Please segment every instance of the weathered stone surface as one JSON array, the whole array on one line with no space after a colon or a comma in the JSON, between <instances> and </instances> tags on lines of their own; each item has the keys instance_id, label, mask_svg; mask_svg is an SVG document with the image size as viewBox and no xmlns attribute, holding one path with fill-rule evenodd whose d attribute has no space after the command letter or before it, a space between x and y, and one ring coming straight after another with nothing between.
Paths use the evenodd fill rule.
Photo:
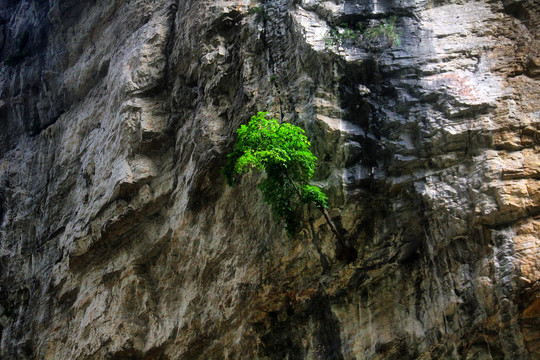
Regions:
<instances>
[{"instance_id":1,"label":"weathered stone surface","mask_svg":"<svg viewBox=\"0 0 540 360\"><path fill-rule=\"evenodd\" d=\"M537 1L278 1L69 0L0 0L0 187L0 359L537 359L540 355L540 7ZM305 127L321 164L315 180L329 193L332 217L345 234L346 244L340 247L317 208L304 208L304 228L294 240L287 237L256 190L257 175L244 176L241 187L228 188L219 171L233 145L235 129L261 108ZM401 44L390 48L349 40L331 44L329 30L341 24L372 26L395 14Z\"/></svg>"}]
</instances>

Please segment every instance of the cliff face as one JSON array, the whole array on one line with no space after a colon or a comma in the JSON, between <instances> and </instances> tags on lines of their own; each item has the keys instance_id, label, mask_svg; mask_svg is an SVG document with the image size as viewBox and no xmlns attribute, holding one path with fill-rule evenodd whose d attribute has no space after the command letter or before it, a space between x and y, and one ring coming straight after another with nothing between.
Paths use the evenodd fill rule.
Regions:
<instances>
[{"instance_id":1,"label":"cliff face","mask_svg":"<svg viewBox=\"0 0 540 360\"><path fill-rule=\"evenodd\" d=\"M540 6L537 1L449 1L277 0L273 1L117 0L0 0L0 14L0 190L0 359L538 359L540 354ZM235 129L261 108L305 127L320 163L316 181L330 194L330 214L343 232L352 257L337 242L316 208L304 208L304 229L294 240L287 237L256 189L257 175L244 176L241 187L228 188L219 172L233 146ZM374 28L395 14L400 44L367 43L330 31L355 27Z\"/></svg>"}]
</instances>

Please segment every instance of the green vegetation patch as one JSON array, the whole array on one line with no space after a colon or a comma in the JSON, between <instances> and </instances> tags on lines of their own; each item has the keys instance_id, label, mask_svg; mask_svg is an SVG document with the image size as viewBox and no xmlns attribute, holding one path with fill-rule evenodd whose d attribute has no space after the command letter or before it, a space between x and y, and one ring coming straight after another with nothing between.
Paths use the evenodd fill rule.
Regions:
<instances>
[{"instance_id":1,"label":"green vegetation patch","mask_svg":"<svg viewBox=\"0 0 540 360\"><path fill-rule=\"evenodd\" d=\"M228 160L223 171L229 185L233 186L239 182L240 175L252 171L263 171L266 177L259 183L258 188L262 193L265 201L272 207L273 213L285 223L285 227L289 235L293 235L299 227L298 212L303 203L312 203L321 209L327 209L327 197L319 187L309 184L316 167L317 159L310 150L310 143L305 135L305 131L299 127L289 123L280 123L275 119L267 119L267 112L258 112L247 125L242 125L237 131L238 137L234 151L228 155Z\"/></svg>"},{"instance_id":2,"label":"green vegetation patch","mask_svg":"<svg viewBox=\"0 0 540 360\"><path fill-rule=\"evenodd\" d=\"M396 24L396 17L394 16L381 20L378 24L369 26L364 29L362 24L360 23L354 28L344 23L337 27L330 29L324 40L327 46L341 46L350 43L359 46L371 48L389 48L400 45L400 37L401 33Z\"/></svg>"}]
</instances>

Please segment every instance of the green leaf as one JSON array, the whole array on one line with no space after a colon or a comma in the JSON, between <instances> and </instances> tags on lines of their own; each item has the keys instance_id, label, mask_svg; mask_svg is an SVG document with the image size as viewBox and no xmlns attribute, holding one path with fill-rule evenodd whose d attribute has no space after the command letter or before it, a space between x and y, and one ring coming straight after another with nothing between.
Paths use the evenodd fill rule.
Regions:
<instances>
[{"instance_id":1,"label":"green leaf","mask_svg":"<svg viewBox=\"0 0 540 360\"><path fill-rule=\"evenodd\" d=\"M321 208L327 208L327 196L316 186L308 185L315 171L317 159L310 150L310 144L303 129L290 123L280 123L275 119L267 119L267 112L258 112L247 125L242 125L237 131L238 137L235 148L232 153L228 155L228 160L222 171L226 178L229 185L234 186L241 174L252 171L263 171L266 176L258 186L262 193L264 199L272 208L274 215L284 221L287 232L292 236L297 230L299 225L298 214L303 203L312 203Z\"/></svg>"}]
</instances>

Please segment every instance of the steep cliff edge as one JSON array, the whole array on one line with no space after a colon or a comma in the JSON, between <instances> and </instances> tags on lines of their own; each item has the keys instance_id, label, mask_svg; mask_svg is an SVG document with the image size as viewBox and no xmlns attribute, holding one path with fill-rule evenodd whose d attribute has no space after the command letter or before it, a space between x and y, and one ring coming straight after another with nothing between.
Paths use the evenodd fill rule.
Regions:
<instances>
[{"instance_id":1,"label":"steep cliff edge","mask_svg":"<svg viewBox=\"0 0 540 360\"><path fill-rule=\"evenodd\" d=\"M0 359L539 359L540 351L540 8L538 1L449 1L277 0L271 1L139 0L0 0L0 243ZM234 130L262 108L306 128L320 162L316 181L330 195L331 215L358 256L346 258L319 212L306 206L303 231L294 239L288 238L255 188L256 176L244 176L242 187L228 188L220 172L234 141ZM328 41L332 30L374 26L395 15L401 43L390 48L341 38Z\"/></svg>"}]
</instances>

